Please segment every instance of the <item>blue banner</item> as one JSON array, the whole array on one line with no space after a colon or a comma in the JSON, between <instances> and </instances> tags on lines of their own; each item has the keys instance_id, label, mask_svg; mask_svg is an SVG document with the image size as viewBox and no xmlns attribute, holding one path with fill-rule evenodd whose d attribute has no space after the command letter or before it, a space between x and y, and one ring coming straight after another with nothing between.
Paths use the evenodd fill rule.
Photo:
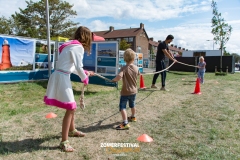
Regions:
<instances>
[{"instance_id":1,"label":"blue banner","mask_svg":"<svg viewBox=\"0 0 240 160\"><path fill-rule=\"evenodd\" d=\"M100 66L108 66L115 67L116 65L116 58L112 58L98 57L97 60L97 65Z\"/></svg>"},{"instance_id":2,"label":"blue banner","mask_svg":"<svg viewBox=\"0 0 240 160\"><path fill-rule=\"evenodd\" d=\"M44 79L48 79L48 58L46 41L41 41L31 38L14 37L2 35L0 35L0 41L1 45L0 50L0 83L7 83L34 80ZM51 61L53 64L54 54L54 44L55 43L51 42ZM38 69L43 69L39 71Z\"/></svg>"},{"instance_id":3,"label":"blue banner","mask_svg":"<svg viewBox=\"0 0 240 160\"><path fill-rule=\"evenodd\" d=\"M1 36L0 34L0 45L1 43L0 52L0 57L1 59L0 64L1 62L0 66L3 66L2 62L7 67L2 67L4 68L0 70L33 70L34 54L34 46L35 40L18 38L17 37L13 37ZM8 60L7 56L11 58ZM3 62L3 61L7 61L8 62ZM28 66L29 67L24 67L24 66Z\"/></svg>"},{"instance_id":4,"label":"blue banner","mask_svg":"<svg viewBox=\"0 0 240 160\"><path fill-rule=\"evenodd\" d=\"M115 57L116 59L117 53L118 48L116 48L116 43L110 43L112 42L108 43L110 42L107 42L103 43L98 43L98 47L97 52L99 53L97 53L99 57Z\"/></svg>"},{"instance_id":5,"label":"blue banner","mask_svg":"<svg viewBox=\"0 0 240 160\"><path fill-rule=\"evenodd\" d=\"M94 72L103 76L109 79L112 79L117 75L118 71L118 41L114 41L110 42L106 42L92 42L91 50L91 54L89 56L86 52L84 55L83 61L84 69L91 71L95 71ZM96 76L94 76L89 78L89 83L91 84L95 84L108 86L112 86L116 87L118 83L115 83L109 82ZM80 82L81 81L79 77L77 75L73 74L71 76L71 80L74 81Z\"/></svg>"},{"instance_id":6,"label":"blue banner","mask_svg":"<svg viewBox=\"0 0 240 160\"><path fill-rule=\"evenodd\" d=\"M83 61L84 69L91 71L94 71L95 73L96 63L96 43L92 43L91 49L91 53L89 56L85 51Z\"/></svg>"},{"instance_id":7,"label":"blue banner","mask_svg":"<svg viewBox=\"0 0 240 160\"><path fill-rule=\"evenodd\" d=\"M96 72L104 76L108 75L109 76L116 76L118 73L118 41L117 43L115 42L103 42L97 44L97 63Z\"/></svg>"},{"instance_id":8,"label":"blue banner","mask_svg":"<svg viewBox=\"0 0 240 160\"><path fill-rule=\"evenodd\" d=\"M0 73L0 83L6 83L17 82L33 80L48 79L48 70L43 70L41 71L15 71Z\"/></svg>"}]
</instances>

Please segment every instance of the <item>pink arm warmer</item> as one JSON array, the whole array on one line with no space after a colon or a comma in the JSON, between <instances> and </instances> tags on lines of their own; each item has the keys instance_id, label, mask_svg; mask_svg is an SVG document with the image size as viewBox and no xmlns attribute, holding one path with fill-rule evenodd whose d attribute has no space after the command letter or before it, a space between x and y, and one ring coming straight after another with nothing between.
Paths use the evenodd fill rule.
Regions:
<instances>
[{"instance_id":1,"label":"pink arm warmer","mask_svg":"<svg viewBox=\"0 0 240 160\"><path fill-rule=\"evenodd\" d=\"M85 73L87 77L83 80L81 81L86 85L88 85L89 81L88 75L88 71L86 70L84 70Z\"/></svg>"}]
</instances>

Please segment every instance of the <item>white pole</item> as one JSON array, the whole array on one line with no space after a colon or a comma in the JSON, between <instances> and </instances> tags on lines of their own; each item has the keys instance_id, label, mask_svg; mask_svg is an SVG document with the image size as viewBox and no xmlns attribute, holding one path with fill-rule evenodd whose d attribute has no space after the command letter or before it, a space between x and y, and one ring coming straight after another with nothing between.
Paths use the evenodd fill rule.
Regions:
<instances>
[{"instance_id":1,"label":"white pole","mask_svg":"<svg viewBox=\"0 0 240 160\"><path fill-rule=\"evenodd\" d=\"M51 73L51 68L52 70L51 63L51 51L50 36L50 32L49 17L49 5L48 0L45 1L46 9L46 15L47 29L47 44L48 48L47 46L48 50L48 77L50 77Z\"/></svg>"}]
</instances>

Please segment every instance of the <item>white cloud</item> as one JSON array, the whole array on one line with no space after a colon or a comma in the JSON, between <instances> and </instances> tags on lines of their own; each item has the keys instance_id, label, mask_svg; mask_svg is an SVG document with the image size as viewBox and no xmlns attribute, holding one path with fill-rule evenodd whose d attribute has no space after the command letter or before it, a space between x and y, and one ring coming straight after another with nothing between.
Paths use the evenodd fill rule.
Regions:
<instances>
[{"instance_id":1,"label":"white cloud","mask_svg":"<svg viewBox=\"0 0 240 160\"><path fill-rule=\"evenodd\" d=\"M25 1L23 0L0 0L1 7L0 8L0 15L4 16L8 18L13 14L16 12L19 12L19 8L23 8L22 9L26 8L27 5ZM39 1L37 0L31 0L34 2Z\"/></svg>"},{"instance_id":2,"label":"white cloud","mask_svg":"<svg viewBox=\"0 0 240 160\"><path fill-rule=\"evenodd\" d=\"M90 24L89 28L93 31L101 31L105 30L110 26L112 26L108 23L105 23L99 20L94 20L96 21L92 21Z\"/></svg>"},{"instance_id":3,"label":"white cloud","mask_svg":"<svg viewBox=\"0 0 240 160\"><path fill-rule=\"evenodd\" d=\"M178 17L185 13L193 13L205 11L210 9L210 0L206 0L201 2L194 0L170 0L172 1L166 0L133 0L132 1L126 0L117 1L111 0L93 0L89 1L85 0L68 0L67 2L74 5L72 10L76 10L78 14L78 18L84 19L104 17L112 17L116 19L130 19L135 18L133 19L150 20L163 20ZM0 11L1 15L8 17L16 11L18 12L20 8L26 8L26 2L22 0L11 0L13 1L5 0L0 0L1 6ZM32 0L36 2L40 0Z\"/></svg>"},{"instance_id":4,"label":"white cloud","mask_svg":"<svg viewBox=\"0 0 240 160\"><path fill-rule=\"evenodd\" d=\"M14 14L16 12L14 11L19 11L18 7L19 8L20 7L21 8L26 6L25 3L26 2L22 3L23 1L21 0L10 1L6 0L0 0L1 5L0 10L0 15L2 15L8 18L12 15L10 14Z\"/></svg>"},{"instance_id":5,"label":"white cloud","mask_svg":"<svg viewBox=\"0 0 240 160\"><path fill-rule=\"evenodd\" d=\"M199 50L197 49L205 50L209 50L213 49L213 41L208 41L206 40L211 40L213 39L213 35L211 33L211 23L201 23L197 24L184 24L176 27L160 29L150 28L146 31L149 37L154 37L155 42L156 41L160 40L164 40L168 34L172 34L175 38L173 42L172 42L174 45L191 50ZM230 39L227 43L226 46L226 50L231 53L236 53L240 54L239 36L240 30L240 20L237 21L231 21L227 22L231 25L232 25L233 29ZM218 44L214 44L214 49L218 49L219 45Z\"/></svg>"},{"instance_id":6,"label":"white cloud","mask_svg":"<svg viewBox=\"0 0 240 160\"><path fill-rule=\"evenodd\" d=\"M85 18L108 17L113 17L117 19L122 18L130 19L135 18L145 20L163 20L176 17L181 16L181 14L190 12L192 13L205 11L210 9L210 1L198 2L194 0L190 1L182 0L151 0L153 1L145 0L131 0L133 1L125 0L118 1L108 0L93 0L89 1L83 0L78 1L78 3L74 0L67 1L75 6L72 8L78 12L78 18Z\"/></svg>"},{"instance_id":7,"label":"white cloud","mask_svg":"<svg viewBox=\"0 0 240 160\"><path fill-rule=\"evenodd\" d=\"M211 32L211 23L193 23L189 24L186 23L175 27L158 29L154 28L152 28L146 24L145 23L145 28L147 33L149 37L153 37L155 42L156 41L161 40L165 40L166 36L170 34L174 35L174 41L171 43L180 47L185 48L191 50L212 50L213 48L213 41L206 41L208 40L212 40L213 36ZM231 21L227 22L233 27L233 30L229 41L227 42L226 46L226 50L231 53L236 53L240 54L239 39L240 35L240 20L235 20L237 21ZM124 29L129 27L129 25L121 23L107 23L99 20L95 20L90 23L90 29L94 31L98 31L107 30L109 29L109 26L114 26L116 30L117 29ZM214 49L219 49L219 45L218 44L214 44ZM134 25L134 24L130 26L134 26L138 27L139 25L140 24Z\"/></svg>"},{"instance_id":8,"label":"white cloud","mask_svg":"<svg viewBox=\"0 0 240 160\"><path fill-rule=\"evenodd\" d=\"M100 31L109 30L109 27L112 26L116 28L114 29L123 29L130 28L128 24L120 23L104 22L100 20L95 20L89 23L91 24L89 25L88 26L91 31ZM134 25L137 28L140 25L136 26L135 25L136 24L131 24L133 25L129 25L133 28ZM85 25L84 23L83 25Z\"/></svg>"}]
</instances>

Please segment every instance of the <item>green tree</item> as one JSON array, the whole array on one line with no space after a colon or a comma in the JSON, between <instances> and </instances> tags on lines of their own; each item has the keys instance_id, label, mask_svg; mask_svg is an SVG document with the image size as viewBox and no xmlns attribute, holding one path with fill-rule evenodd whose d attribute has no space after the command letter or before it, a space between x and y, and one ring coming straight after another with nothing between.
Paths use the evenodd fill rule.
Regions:
<instances>
[{"instance_id":1,"label":"green tree","mask_svg":"<svg viewBox=\"0 0 240 160\"><path fill-rule=\"evenodd\" d=\"M214 40L216 44L220 44L221 53L220 64L220 68L222 72L222 60L223 50L225 45L230 38L231 33L232 29L232 27L226 23L225 22L224 17L223 19L221 13L219 13L217 7L217 3L213 0L211 6L213 10L212 26L212 30L211 32L214 36Z\"/></svg>"},{"instance_id":2,"label":"green tree","mask_svg":"<svg viewBox=\"0 0 240 160\"><path fill-rule=\"evenodd\" d=\"M224 47L223 50L224 53L222 54L225 56L230 56L231 55L227 50L226 52L226 47Z\"/></svg>"},{"instance_id":3,"label":"green tree","mask_svg":"<svg viewBox=\"0 0 240 160\"><path fill-rule=\"evenodd\" d=\"M0 27L1 25L0 30L0 34L13 34L12 25L12 19L7 19L7 18L3 16L1 17L0 18Z\"/></svg>"},{"instance_id":4,"label":"green tree","mask_svg":"<svg viewBox=\"0 0 240 160\"><path fill-rule=\"evenodd\" d=\"M151 46L150 51L150 60L154 60L155 59L154 46Z\"/></svg>"},{"instance_id":5,"label":"green tree","mask_svg":"<svg viewBox=\"0 0 240 160\"><path fill-rule=\"evenodd\" d=\"M131 47L131 44L129 44L125 41L127 40L121 40L120 43L120 50L125 50Z\"/></svg>"},{"instance_id":6,"label":"green tree","mask_svg":"<svg viewBox=\"0 0 240 160\"><path fill-rule=\"evenodd\" d=\"M25 36L29 37L45 39L47 37L46 16L45 0L41 0L37 2L34 2L31 0L27 1L24 1L27 3L27 7L24 9L19 8L20 12L19 13L15 12L12 16L15 25L14 30L15 34L21 36ZM61 36L70 38L79 23L75 23L69 18L73 18L73 16L77 15L76 11L72 10L73 5L72 5L65 1L59 0L49 0L49 14L50 32L50 36L52 37Z\"/></svg>"},{"instance_id":7,"label":"green tree","mask_svg":"<svg viewBox=\"0 0 240 160\"><path fill-rule=\"evenodd\" d=\"M236 53L233 53L230 55L234 56L235 62L235 63L239 63L240 61L240 55Z\"/></svg>"}]
</instances>

